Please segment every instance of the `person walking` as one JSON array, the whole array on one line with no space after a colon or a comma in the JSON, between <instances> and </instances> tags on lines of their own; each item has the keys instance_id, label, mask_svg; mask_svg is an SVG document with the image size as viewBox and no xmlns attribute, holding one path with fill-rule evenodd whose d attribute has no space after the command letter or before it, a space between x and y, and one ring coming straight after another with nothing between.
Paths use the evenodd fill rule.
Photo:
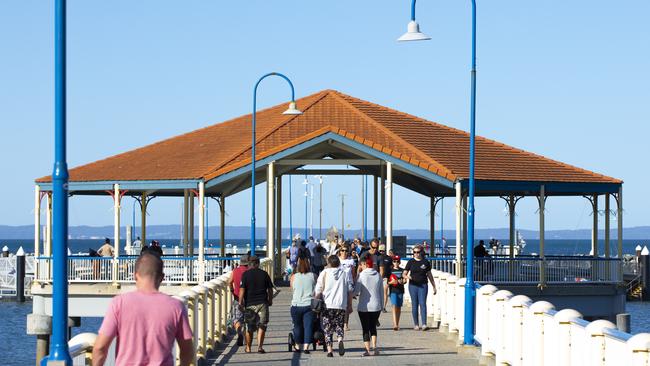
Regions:
<instances>
[{"instance_id":1,"label":"person walking","mask_svg":"<svg viewBox=\"0 0 650 366\"><path fill-rule=\"evenodd\" d=\"M424 253L422 245L416 245L413 249L413 258L408 261L403 272L403 277L408 279L408 288L411 300L413 321L414 325L414 330L421 330L425 331L428 329L427 322L427 318L426 301L428 293L428 289L427 278L433 287L433 294L435 295L437 291L434 279L431 273L431 263L424 258ZM422 327L419 326L418 317L418 309L420 316Z\"/></svg>"},{"instance_id":2,"label":"person walking","mask_svg":"<svg viewBox=\"0 0 650 366\"><path fill-rule=\"evenodd\" d=\"M239 307L239 299L240 287L243 274L248 270L249 257L246 253L240 257L239 266L230 272L227 282L228 287L231 291L233 296L232 307L232 323L237 335L237 346L243 346L243 341L244 335L243 333L244 317L243 313Z\"/></svg>"},{"instance_id":3,"label":"person walking","mask_svg":"<svg viewBox=\"0 0 650 366\"><path fill-rule=\"evenodd\" d=\"M383 306L382 310L385 314L387 312L386 308L388 301L389 294L389 290L388 281L390 277L392 268L392 257L386 254L386 249L385 245L381 244L378 249L378 254L380 266L383 270L381 273L383 281L383 287L384 291L383 300Z\"/></svg>"},{"instance_id":4,"label":"person walking","mask_svg":"<svg viewBox=\"0 0 650 366\"><path fill-rule=\"evenodd\" d=\"M343 244L339 249L337 253L339 259L342 267L348 275L350 283L351 281L353 284L357 276L356 268L356 264L354 260L350 255L351 250L349 244ZM349 316L352 311L351 306L348 310L347 308L345 317L344 326L345 331L349 331Z\"/></svg>"},{"instance_id":5,"label":"person walking","mask_svg":"<svg viewBox=\"0 0 650 366\"><path fill-rule=\"evenodd\" d=\"M315 296L324 300L326 308L322 313L322 325L328 352L326 357L333 357L333 334L336 333L338 344L338 352L340 356L344 355L345 351L343 340L344 338L344 324L346 311L351 310L351 294L353 290L353 286L346 271L342 268L339 257L332 255L327 258L328 267L323 270L318 278L315 291Z\"/></svg>"},{"instance_id":6,"label":"person walking","mask_svg":"<svg viewBox=\"0 0 650 366\"><path fill-rule=\"evenodd\" d=\"M326 251L319 242L315 241L313 237L310 237L310 241L307 243L306 247L309 251L310 256L311 270L317 277L324 268L325 264L324 254Z\"/></svg>"},{"instance_id":7,"label":"person walking","mask_svg":"<svg viewBox=\"0 0 650 366\"><path fill-rule=\"evenodd\" d=\"M111 344L116 337L116 365L155 365L174 366L174 359L172 353L174 341L178 342L180 365L190 365L194 356L192 333L189 323L187 311L181 302L159 291L159 287L164 277L162 260L158 256L146 252L136 260L135 271L136 291L130 292L115 296L111 301L97 336L92 353L92 365L103 366Z\"/></svg>"},{"instance_id":8,"label":"person walking","mask_svg":"<svg viewBox=\"0 0 650 366\"><path fill-rule=\"evenodd\" d=\"M269 306L272 306L273 296L273 283L268 273L259 268L260 262L258 256L249 256L249 269L243 273L240 286L239 295L239 308L243 311L247 330L245 334L245 339L246 343L245 352L250 354L253 335L256 330L258 331L258 353L266 353L263 347L265 335L269 319Z\"/></svg>"},{"instance_id":9,"label":"person walking","mask_svg":"<svg viewBox=\"0 0 650 366\"><path fill-rule=\"evenodd\" d=\"M373 260L371 255L366 255L361 258L359 266L360 271L354 289L354 295L358 297L358 313L362 328L362 333L365 350L362 356L378 355L379 351L377 347L377 327L380 314L383 307L383 285L382 278L378 271L374 268Z\"/></svg>"},{"instance_id":10,"label":"person walking","mask_svg":"<svg viewBox=\"0 0 650 366\"><path fill-rule=\"evenodd\" d=\"M388 283L390 294L390 299L392 307L393 327L394 332L399 330L399 324L401 313L401 308L403 304L404 284L404 280L402 276L404 270L400 267L401 259L398 255L394 255L392 259L392 268L390 277Z\"/></svg>"},{"instance_id":11,"label":"person walking","mask_svg":"<svg viewBox=\"0 0 650 366\"><path fill-rule=\"evenodd\" d=\"M296 272L291 275L290 284L293 293L290 310L293 324L294 352L300 352L300 345L302 344L304 353L309 355L309 346L313 341L313 330L314 314L311 308L311 302L314 297L314 292L316 281L314 274L310 270L309 260L305 258L299 258L297 263Z\"/></svg>"}]
</instances>

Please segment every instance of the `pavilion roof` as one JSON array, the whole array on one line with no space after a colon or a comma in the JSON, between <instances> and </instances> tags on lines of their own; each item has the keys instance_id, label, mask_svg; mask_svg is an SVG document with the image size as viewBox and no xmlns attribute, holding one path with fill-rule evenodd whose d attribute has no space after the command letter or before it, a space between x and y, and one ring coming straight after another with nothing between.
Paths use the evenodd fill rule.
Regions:
<instances>
[{"instance_id":1,"label":"pavilion roof","mask_svg":"<svg viewBox=\"0 0 650 366\"><path fill-rule=\"evenodd\" d=\"M334 90L325 90L297 100L298 107L305 113L301 115L282 115L286 103L257 112L257 133L256 156L259 160L327 133L334 133L410 164L429 171L451 181L468 179L469 133L349 96ZM249 114L70 169L70 182L177 180L203 179L207 181L251 163L251 115ZM476 144L476 179L490 181L561 182L588 183L608 183L621 184L620 180L567 164L500 143L477 135ZM38 178L36 182L51 182L51 177Z\"/></svg>"}]
</instances>

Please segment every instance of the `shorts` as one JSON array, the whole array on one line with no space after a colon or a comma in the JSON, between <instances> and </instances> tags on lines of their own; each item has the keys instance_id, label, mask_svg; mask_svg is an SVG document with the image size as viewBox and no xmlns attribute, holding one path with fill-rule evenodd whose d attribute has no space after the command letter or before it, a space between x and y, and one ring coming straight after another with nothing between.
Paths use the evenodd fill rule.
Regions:
<instances>
[{"instance_id":1,"label":"shorts","mask_svg":"<svg viewBox=\"0 0 650 366\"><path fill-rule=\"evenodd\" d=\"M392 292L394 293L390 293L390 296L391 304L396 307L402 307L403 303L403 293L396 293Z\"/></svg>"},{"instance_id":2,"label":"shorts","mask_svg":"<svg viewBox=\"0 0 650 366\"><path fill-rule=\"evenodd\" d=\"M243 324L244 320L244 315L242 311L240 309L238 300L233 297L232 306L232 321L233 325L236 323Z\"/></svg>"},{"instance_id":3,"label":"shorts","mask_svg":"<svg viewBox=\"0 0 650 366\"><path fill-rule=\"evenodd\" d=\"M269 308L267 304L257 304L255 305L246 306L244 312L244 320L246 325L249 332L255 332L258 328L266 330L269 320Z\"/></svg>"},{"instance_id":4,"label":"shorts","mask_svg":"<svg viewBox=\"0 0 650 366\"><path fill-rule=\"evenodd\" d=\"M388 278L382 278L383 285L385 288L388 284Z\"/></svg>"}]
</instances>

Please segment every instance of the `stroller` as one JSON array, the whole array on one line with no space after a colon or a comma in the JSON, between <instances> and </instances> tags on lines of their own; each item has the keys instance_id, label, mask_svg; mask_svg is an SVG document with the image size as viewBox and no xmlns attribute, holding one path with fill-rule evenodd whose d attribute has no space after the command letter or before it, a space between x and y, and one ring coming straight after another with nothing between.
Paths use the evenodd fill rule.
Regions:
<instances>
[{"instance_id":1,"label":"stroller","mask_svg":"<svg viewBox=\"0 0 650 366\"><path fill-rule=\"evenodd\" d=\"M323 351L326 352L327 350L327 346L325 342L325 338L324 333L321 326L321 312L314 312L315 316L313 322L313 336L312 347L315 351L319 345L323 347ZM301 346L296 344L293 333L289 331L288 338L288 351L292 353L294 346L299 347Z\"/></svg>"}]
</instances>

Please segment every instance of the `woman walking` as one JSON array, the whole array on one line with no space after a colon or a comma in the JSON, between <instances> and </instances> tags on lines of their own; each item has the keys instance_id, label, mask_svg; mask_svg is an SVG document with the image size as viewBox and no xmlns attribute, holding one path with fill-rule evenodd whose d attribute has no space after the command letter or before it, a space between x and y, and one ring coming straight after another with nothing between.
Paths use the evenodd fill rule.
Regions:
<instances>
[{"instance_id":1,"label":"woman walking","mask_svg":"<svg viewBox=\"0 0 650 366\"><path fill-rule=\"evenodd\" d=\"M309 355L309 346L313 341L313 326L314 314L311 308L311 301L313 298L316 280L313 274L310 270L309 260L305 258L299 258L297 261L296 272L291 276L290 283L293 293L291 305L291 315L293 323L294 352L300 352L300 345L302 344L304 353Z\"/></svg>"},{"instance_id":2,"label":"woman walking","mask_svg":"<svg viewBox=\"0 0 650 366\"><path fill-rule=\"evenodd\" d=\"M338 352L340 356L344 355L345 351L343 340L344 336L344 327L345 315L351 305L350 298L353 287L345 270L341 267L339 258L335 255L332 255L327 258L328 267L321 272L318 278L315 291L316 297L323 298L326 308L322 314L322 325L328 352L326 357L333 357L333 334L336 333L338 344Z\"/></svg>"},{"instance_id":3,"label":"woman walking","mask_svg":"<svg viewBox=\"0 0 650 366\"><path fill-rule=\"evenodd\" d=\"M413 258L408 261L403 272L403 277L409 280L408 288L411 300L412 308L412 314L414 326L414 330L421 330L425 331L428 329L427 324L427 320L426 301L428 293L428 289L427 278L432 285L434 296L436 293L436 286L431 271L431 263L425 259L422 245L416 245L413 250ZM420 316L422 327L419 326L418 317L418 309Z\"/></svg>"},{"instance_id":4,"label":"woman walking","mask_svg":"<svg viewBox=\"0 0 650 366\"><path fill-rule=\"evenodd\" d=\"M365 351L362 356L378 355L377 342L377 326L380 314L383 307L383 282L381 276L374 267L374 262L371 255L365 255L360 258L359 269L360 271L354 289L354 295L359 296L358 303L358 311L361 324Z\"/></svg>"},{"instance_id":5,"label":"woman walking","mask_svg":"<svg viewBox=\"0 0 650 366\"><path fill-rule=\"evenodd\" d=\"M393 265L388 283L390 295L390 300L392 305L393 327L394 332L399 330L399 324L401 313L401 308L403 304L404 284L404 280L402 276L403 270L400 266L401 258L395 254L392 258L392 265Z\"/></svg>"},{"instance_id":6,"label":"woman walking","mask_svg":"<svg viewBox=\"0 0 650 366\"><path fill-rule=\"evenodd\" d=\"M348 276L351 283L354 283L354 279L356 279L356 266L354 260L350 256L350 244L345 243L338 249L337 254L339 259L342 267ZM349 305L345 315L344 328L345 331L349 331L349 316L352 311L351 297L348 298Z\"/></svg>"}]
</instances>

